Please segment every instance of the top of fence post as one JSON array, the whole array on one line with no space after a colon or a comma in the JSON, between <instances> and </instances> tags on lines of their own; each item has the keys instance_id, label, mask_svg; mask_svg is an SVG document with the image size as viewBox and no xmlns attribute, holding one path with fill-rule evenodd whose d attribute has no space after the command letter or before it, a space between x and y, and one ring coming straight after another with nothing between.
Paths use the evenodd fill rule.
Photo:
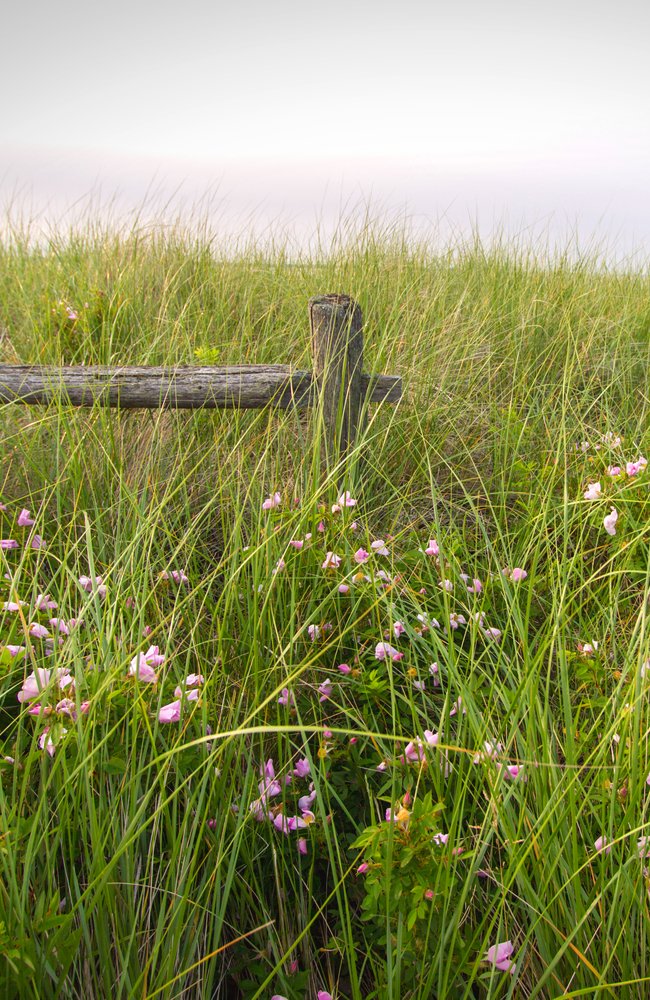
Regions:
<instances>
[{"instance_id":1,"label":"top of fence post","mask_svg":"<svg viewBox=\"0 0 650 1000\"><path fill-rule=\"evenodd\" d=\"M330 294L309 299L309 308L313 362L313 373L320 392L320 400L327 462L331 464L352 451L361 429L361 416L363 399L362 384L363 352L362 313L358 304L348 295Z\"/></svg>"}]
</instances>

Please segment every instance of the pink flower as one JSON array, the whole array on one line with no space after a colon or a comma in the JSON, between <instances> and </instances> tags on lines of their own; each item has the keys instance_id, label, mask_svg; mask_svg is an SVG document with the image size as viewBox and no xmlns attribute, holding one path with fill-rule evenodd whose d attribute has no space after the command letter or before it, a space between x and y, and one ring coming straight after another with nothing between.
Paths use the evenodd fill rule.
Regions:
<instances>
[{"instance_id":1,"label":"pink flower","mask_svg":"<svg viewBox=\"0 0 650 1000\"><path fill-rule=\"evenodd\" d=\"M177 584L189 584L189 580L184 571L185 570L174 570L170 571L163 571L159 574L161 579L167 581L171 580L173 582Z\"/></svg>"},{"instance_id":2,"label":"pink flower","mask_svg":"<svg viewBox=\"0 0 650 1000\"><path fill-rule=\"evenodd\" d=\"M642 455L634 462L630 462L626 464L626 471L628 475L632 477L637 475L640 472L644 471L647 466L647 461Z\"/></svg>"},{"instance_id":3,"label":"pink flower","mask_svg":"<svg viewBox=\"0 0 650 1000\"><path fill-rule=\"evenodd\" d=\"M275 492L266 499L264 501L262 505L262 510L267 510L276 508L280 505L281 501L281 492Z\"/></svg>"},{"instance_id":4,"label":"pink flower","mask_svg":"<svg viewBox=\"0 0 650 1000\"><path fill-rule=\"evenodd\" d=\"M297 844L298 850L301 855L306 856L308 852L307 842L306 838L302 837L298 839Z\"/></svg>"},{"instance_id":5,"label":"pink flower","mask_svg":"<svg viewBox=\"0 0 650 1000\"><path fill-rule=\"evenodd\" d=\"M340 584L338 588L339 593L343 594L344 595L350 592L350 586L346 584Z\"/></svg>"},{"instance_id":6,"label":"pink flower","mask_svg":"<svg viewBox=\"0 0 650 1000\"><path fill-rule=\"evenodd\" d=\"M29 544L31 548L35 550L46 549L46 544L43 538L40 535L36 534L31 537Z\"/></svg>"},{"instance_id":7,"label":"pink flower","mask_svg":"<svg viewBox=\"0 0 650 1000\"><path fill-rule=\"evenodd\" d=\"M348 664L340 663L337 668L342 674L347 675L351 673L351 668Z\"/></svg>"},{"instance_id":8,"label":"pink flower","mask_svg":"<svg viewBox=\"0 0 650 1000\"><path fill-rule=\"evenodd\" d=\"M18 548L18 542L12 539L0 539L0 550L9 550Z\"/></svg>"},{"instance_id":9,"label":"pink flower","mask_svg":"<svg viewBox=\"0 0 650 1000\"><path fill-rule=\"evenodd\" d=\"M390 555L390 553L383 539L379 539L372 542L371 547L372 551L377 555L386 557Z\"/></svg>"},{"instance_id":10,"label":"pink flower","mask_svg":"<svg viewBox=\"0 0 650 1000\"><path fill-rule=\"evenodd\" d=\"M605 517L603 522L606 532L613 537L616 533L616 525L618 518L618 513L614 507L612 506L610 514Z\"/></svg>"},{"instance_id":11,"label":"pink flower","mask_svg":"<svg viewBox=\"0 0 650 1000\"><path fill-rule=\"evenodd\" d=\"M442 579L438 582L438 586L447 592L453 592L453 582L448 579Z\"/></svg>"},{"instance_id":12,"label":"pink flower","mask_svg":"<svg viewBox=\"0 0 650 1000\"><path fill-rule=\"evenodd\" d=\"M26 509L23 508L20 513L18 517L17 522L18 526L23 527L32 526L36 523L30 516L30 512Z\"/></svg>"},{"instance_id":13,"label":"pink flower","mask_svg":"<svg viewBox=\"0 0 650 1000\"><path fill-rule=\"evenodd\" d=\"M25 647L21 645L8 644L1 648L5 650L13 657L17 656L20 653L25 651Z\"/></svg>"},{"instance_id":14,"label":"pink flower","mask_svg":"<svg viewBox=\"0 0 650 1000\"><path fill-rule=\"evenodd\" d=\"M320 637L321 631L320 626L313 624L308 626L307 632L311 641L314 642Z\"/></svg>"},{"instance_id":15,"label":"pink flower","mask_svg":"<svg viewBox=\"0 0 650 1000\"><path fill-rule=\"evenodd\" d=\"M176 700L161 707L158 714L158 721L161 723L170 723L180 721L181 713L181 700Z\"/></svg>"},{"instance_id":16,"label":"pink flower","mask_svg":"<svg viewBox=\"0 0 650 1000\"><path fill-rule=\"evenodd\" d=\"M297 761L293 772L297 777L302 778L307 777L310 773L310 762L306 757Z\"/></svg>"},{"instance_id":17,"label":"pink flower","mask_svg":"<svg viewBox=\"0 0 650 1000\"><path fill-rule=\"evenodd\" d=\"M358 564L362 564L368 561L370 557L370 553L363 548L359 548L353 555L354 561Z\"/></svg>"},{"instance_id":18,"label":"pink flower","mask_svg":"<svg viewBox=\"0 0 650 1000\"><path fill-rule=\"evenodd\" d=\"M61 739L68 731L62 727L58 727L58 736L56 744L53 740L49 728L45 729L39 738L38 743L39 747L47 752L53 758L57 746Z\"/></svg>"},{"instance_id":19,"label":"pink flower","mask_svg":"<svg viewBox=\"0 0 650 1000\"><path fill-rule=\"evenodd\" d=\"M356 873L359 875L364 874L368 871L369 867L368 863L364 861L360 864L356 870Z\"/></svg>"},{"instance_id":20,"label":"pink flower","mask_svg":"<svg viewBox=\"0 0 650 1000\"><path fill-rule=\"evenodd\" d=\"M607 837L601 834L594 843L594 848L598 853L602 852L606 854L611 853L611 845L609 842Z\"/></svg>"},{"instance_id":21,"label":"pink flower","mask_svg":"<svg viewBox=\"0 0 650 1000\"><path fill-rule=\"evenodd\" d=\"M450 717L456 715L459 710L462 714L466 714L466 709L463 704L461 695L459 696L454 704L451 709L449 713Z\"/></svg>"},{"instance_id":22,"label":"pink flower","mask_svg":"<svg viewBox=\"0 0 650 1000\"><path fill-rule=\"evenodd\" d=\"M600 499L602 495L601 485L600 481L593 483L589 484L583 495L586 500L591 501Z\"/></svg>"},{"instance_id":23,"label":"pink flower","mask_svg":"<svg viewBox=\"0 0 650 1000\"><path fill-rule=\"evenodd\" d=\"M165 660L165 655L159 653L159 646L150 646L146 653L140 653L130 661L129 675L135 677L139 680L145 683L156 683L157 677L154 668L163 664Z\"/></svg>"},{"instance_id":24,"label":"pink flower","mask_svg":"<svg viewBox=\"0 0 650 1000\"><path fill-rule=\"evenodd\" d=\"M486 638L491 639L497 641L501 638L502 634L501 630L495 627L486 627L484 630L484 634Z\"/></svg>"},{"instance_id":25,"label":"pink flower","mask_svg":"<svg viewBox=\"0 0 650 1000\"><path fill-rule=\"evenodd\" d=\"M439 733L434 733L429 730L425 730L423 734L426 742L430 746L436 746L439 741Z\"/></svg>"},{"instance_id":26,"label":"pink flower","mask_svg":"<svg viewBox=\"0 0 650 1000\"><path fill-rule=\"evenodd\" d=\"M285 706L290 707L295 707L295 698L293 694L288 687L283 688L280 696L278 699L278 703Z\"/></svg>"},{"instance_id":27,"label":"pink flower","mask_svg":"<svg viewBox=\"0 0 650 1000\"><path fill-rule=\"evenodd\" d=\"M337 555L332 551L328 551L325 559L322 565L322 569L337 568L340 566L341 561L341 557Z\"/></svg>"},{"instance_id":28,"label":"pink flower","mask_svg":"<svg viewBox=\"0 0 650 1000\"><path fill-rule=\"evenodd\" d=\"M456 612L452 612L449 617L450 624L451 630L456 630L461 625L466 625L466 619L463 615Z\"/></svg>"},{"instance_id":29,"label":"pink flower","mask_svg":"<svg viewBox=\"0 0 650 1000\"><path fill-rule=\"evenodd\" d=\"M435 539L429 539L427 548L424 550L424 554L435 557L439 555L439 545Z\"/></svg>"},{"instance_id":30,"label":"pink flower","mask_svg":"<svg viewBox=\"0 0 650 1000\"><path fill-rule=\"evenodd\" d=\"M387 642L379 642L375 648L375 658L381 661L385 660L388 657L396 662L403 659L404 655Z\"/></svg>"},{"instance_id":31,"label":"pink flower","mask_svg":"<svg viewBox=\"0 0 650 1000\"><path fill-rule=\"evenodd\" d=\"M405 627L401 621L396 621L393 625L393 632L396 639L397 639L406 631Z\"/></svg>"},{"instance_id":32,"label":"pink flower","mask_svg":"<svg viewBox=\"0 0 650 1000\"><path fill-rule=\"evenodd\" d=\"M100 576L96 576L94 580L87 576L80 576L79 582L83 590L90 594L94 590L96 590L100 598L104 598L106 595L106 587L103 583L103 578Z\"/></svg>"},{"instance_id":33,"label":"pink flower","mask_svg":"<svg viewBox=\"0 0 650 1000\"><path fill-rule=\"evenodd\" d=\"M434 685L436 687L440 685L439 672L439 668L437 662L433 662L429 667L429 672L432 676Z\"/></svg>"},{"instance_id":34,"label":"pink flower","mask_svg":"<svg viewBox=\"0 0 650 1000\"><path fill-rule=\"evenodd\" d=\"M510 578L513 583L518 583L522 581L527 578L527 573L523 568L515 567L511 573Z\"/></svg>"},{"instance_id":35,"label":"pink flower","mask_svg":"<svg viewBox=\"0 0 650 1000\"><path fill-rule=\"evenodd\" d=\"M317 993L317 1000L333 1000L331 993L320 989Z\"/></svg>"},{"instance_id":36,"label":"pink flower","mask_svg":"<svg viewBox=\"0 0 650 1000\"><path fill-rule=\"evenodd\" d=\"M24 680L21 690L17 696L17 700L22 703L37 698L45 687L50 683L51 671L45 668L35 668L37 669Z\"/></svg>"},{"instance_id":37,"label":"pink flower","mask_svg":"<svg viewBox=\"0 0 650 1000\"><path fill-rule=\"evenodd\" d=\"M319 700L320 702L324 702L329 699L331 695L333 686L331 681L328 677L318 686L318 691L321 696Z\"/></svg>"},{"instance_id":38,"label":"pink flower","mask_svg":"<svg viewBox=\"0 0 650 1000\"><path fill-rule=\"evenodd\" d=\"M514 950L514 948L511 941L506 941L490 947L487 952L484 960L492 964L499 970L513 974L515 970L515 963L509 960Z\"/></svg>"},{"instance_id":39,"label":"pink flower","mask_svg":"<svg viewBox=\"0 0 650 1000\"><path fill-rule=\"evenodd\" d=\"M47 638L50 634L46 627L38 623L31 623L29 629L29 634L36 638Z\"/></svg>"},{"instance_id":40,"label":"pink flower","mask_svg":"<svg viewBox=\"0 0 650 1000\"><path fill-rule=\"evenodd\" d=\"M606 471L608 476L613 478L620 475L622 470L620 466L616 465L610 465Z\"/></svg>"},{"instance_id":41,"label":"pink flower","mask_svg":"<svg viewBox=\"0 0 650 1000\"><path fill-rule=\"evenodd\" d=\"M478 578L473 578L472 585L467 587L468 593L472 593L477 594L481 593L483 586L481 580Z\"/></svg>"},{"instance_id":42,"label":"pink flower","mask_svg":"<svg viewBox=\"0 0 650 1000\"><path fill-rule=\"evenodd\" d=\"M354 507L357 503L356 499L353 499L349 491L345 491L338 499L338 504L342 507Z\"/></svg>"},{"instance_id":43,"label":"pink flower","mask_svg":"<svg viewBox=\"0 0 650 1000\"><path fill-rule=\"evenodd\" d=\"M21 607L25 606L27 602L20 600L18 602L10 601L4 602L2 610L12 612L18 611Z\"/></svg>"},{"instance_id":44,"label":"pink flower","mask_svg":"<svg viewBox=\"0 0 650 1000\"><path fill-rule=\"evenodd\" d=\"M304 540L291 540L288 544L298 551L302 549L304 545Z\"/></svg>"},{"instance_id":45,"label":"pink flower","mask_svg":"<svg viewBox=\"0 0 650 1000\"><path fill-rule=\"evenodd\" d=\"M57 602L52 600L48 594L38 594L35 604L35 610L41 611L57 609Z\"/></svg>"},{"instance_id":46,"label":"pink flower","mask_svg":"<svg viewBox=\"0 0 650 1000\"><path fill-rule=\"evenodd\" d=\"M444 846L447 844L449 837L449 833L438 833L433 836L433 841L436 845L440 846Z\"/></svg>"}]
</instances>

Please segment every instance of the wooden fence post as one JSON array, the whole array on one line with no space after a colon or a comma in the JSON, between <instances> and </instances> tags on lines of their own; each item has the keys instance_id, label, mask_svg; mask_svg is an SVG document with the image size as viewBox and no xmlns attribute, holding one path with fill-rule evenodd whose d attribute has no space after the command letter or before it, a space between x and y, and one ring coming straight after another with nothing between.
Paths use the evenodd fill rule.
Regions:
<instances>
[{"instance_id":1,"label":"wooden fence post","mask_svg":"<svg viewBox=\"0 0 650 1000\"><path fill-rule=\"evenodd\" d=\"M362 313L357 303L347 295L331 294L310 299L309 308L314 378L320 392L327 461L333 462L349 453L353 448L361 430L361 414L364 395L362 385L363 354Z\"/></svg>"}]
</instances>

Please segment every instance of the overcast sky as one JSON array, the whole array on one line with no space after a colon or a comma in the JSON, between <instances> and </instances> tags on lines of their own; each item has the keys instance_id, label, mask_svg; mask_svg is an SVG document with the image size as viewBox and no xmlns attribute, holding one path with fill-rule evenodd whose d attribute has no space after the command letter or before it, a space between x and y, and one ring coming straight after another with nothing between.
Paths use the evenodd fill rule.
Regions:
<instances>
[{"instance_id":1,"label":"overcast sky","mask_svg":"<svg viewBox=\"0 0 650 1000\"><path fill-rule=\"evenodd\" d=\"M476 222L485 234L501 222L516 229L526 226L605 237L626 252L635 245L650 249L650 4L645 0L492 0L329 0L328 4L281 0L261 2L117 0L109 5L67 0L25 0L4 7L0 19L4 42L0 67L0 196L48 206L51 214L92 193L118 194L120 210L142 202L149 184L164 197L180 185L187 201L216 191L215 227L235 218L310 224L319 216L364 199L386 208L409 211L421 226L440 218L460 230Z\"/></svg>"}]
</instances>

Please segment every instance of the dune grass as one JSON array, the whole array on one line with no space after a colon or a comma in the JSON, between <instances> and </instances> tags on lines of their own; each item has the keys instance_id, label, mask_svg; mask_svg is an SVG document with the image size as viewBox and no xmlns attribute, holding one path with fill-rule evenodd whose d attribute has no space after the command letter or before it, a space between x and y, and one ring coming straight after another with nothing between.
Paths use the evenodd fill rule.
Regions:
<instances>
[{"instance_id":1,"label":"dune grass","mask_svg":"<svg viewBox=\"0 0 650 1000\"><path fill-rule=\"evenodd\" d=\"M17 233L0 248L0 359L5 363L95 364L286 363L310 367L306 302L311 295L341 290L355 297L364 311L366 370L403 375L406 395L397 407L373 407L358 453L323 477L312 428L300 414L270 412L129 412L2 406L1 538L17 544L0 550L0 994L10 997L315 998L321 990L340 1000L502 997L646 997L650 988L648 888L650 769L649 513L649 427L650 278L642 271L609 273L592 262L540 261L508 248L486 251L478 245L436 256L397 233L378 231L323 257L291 258L279 248L248 246L221 256L207 240L160 230L115 235L91 228L35 248ZM613 535L604 526L613 507L618 515Z\"/></svg>"}]
</instances>

